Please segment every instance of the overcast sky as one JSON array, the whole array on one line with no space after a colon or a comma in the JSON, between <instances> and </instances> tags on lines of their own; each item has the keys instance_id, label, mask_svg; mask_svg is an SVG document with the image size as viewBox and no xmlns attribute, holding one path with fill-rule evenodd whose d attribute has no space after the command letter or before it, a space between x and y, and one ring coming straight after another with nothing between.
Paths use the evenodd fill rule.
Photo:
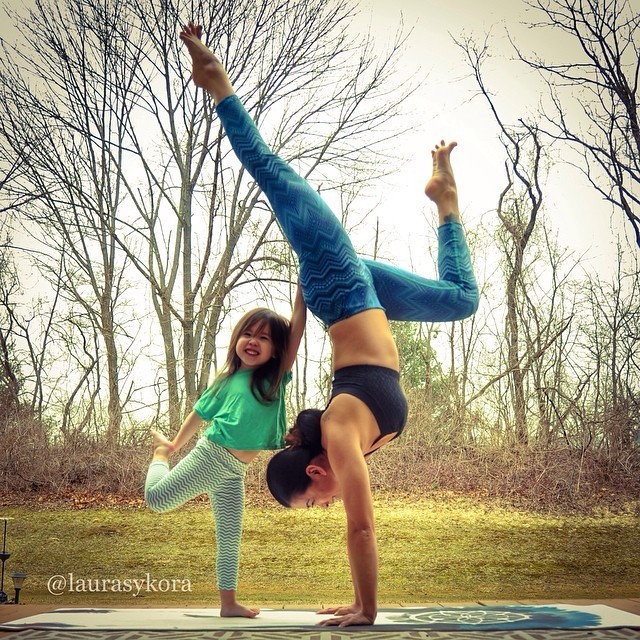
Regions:
<instances>
[{"instance_id":1,"label":"overcast sky","mask_svg":"<svg viewBox=\"0 0 640 640\"><path fill-rule=\"evenodd\" d=\"M381 46L392 39L402 19L406 30L413 29L401 61L401 69L410 79L425 79L407 107L412 128L398 143L408 159L397 174L384 184L379 209L383 232L386 219L392 218L387 226L390 250L399 259L406 251L404 241L415 236L415 227L424 223L425 201L421 191L429 171L429 149L439 138L456 139L460 145L453 155L466 222L470 227L490 220L504 184L503 151L497 139L497 128L482 98L473 98L475 87L460 51L451 36L474 35L481 39L490 31L492 56L486 77L495 95L495 104L508 124L526 116L538 100L538 87L533 75L512 59L513 53L506 37L506 29L525 51L531 52L542 46L546 57L558 56L576 46L572 41L529 30L523 24L535 15L522 0L494 0L490 3L464 0L360 0L361 13L353 25L356 31L365 32L370 29ZM566 154L555 159L545 195L546 209L559 235L559 243L580 253L589 252L585 264L602 271L614 262L616 235L625 229L620 213L611 217L611 208L605 204L577 171L563 164ZM1 21L0 35L14 40L10 26ZM25 5L22 0L7 0L15 8Z\"/></svg>"},{"instance_id":2,"label":"overcast sky","mask_svg":"<svg viewBox=\"0 0 640 640\"><path fill-rule=\"evenodd\" d=\"M473 0L455 0L445 3L435 0L361 0L362 11L358 23L364 30L370 25L380 42L391 37L402 19L406 28L413 29L403 61L403 69L427 79L413 99L415 107L424 113L424 119L412 134L399 141L399 146L413 151L416 159L440 137L457 139L459 146L453 158L467 223L473 225L493 214L499 193L504 185L503 151L497 140L497 128L484 99L473 97L476 86L469 76L462 54L451 36L474 35L481 41L489 32L492 57L486 69L486 77L495 98L495 104L508 125L531 113L538 102L540 88L535 75L513 59L514 53L506 35L507 30L524 51L540 53L548 60L558 60L575 53L576 43L569 38L529 29L524 24L539 16L521 0L493 0L490 4ZM585 266L602 271L614 266L616 235L626 228L619 213L612 218L611 209L587 183L585 178L565 163L570 157L566 152L555 157L545 194L546 210L559 236L559 243L580 253L589 252ZM396 185L410 185L422 179L420 164L414 161L404 167Z\"/></svg>"}]
</instances>

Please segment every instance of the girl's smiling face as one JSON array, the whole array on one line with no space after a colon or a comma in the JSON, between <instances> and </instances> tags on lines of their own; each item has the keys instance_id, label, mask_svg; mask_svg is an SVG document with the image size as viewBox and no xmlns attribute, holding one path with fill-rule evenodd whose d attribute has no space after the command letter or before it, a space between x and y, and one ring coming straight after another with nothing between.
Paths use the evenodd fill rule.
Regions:
<instances>
[{"instance_id":1,"label":"girl's smiling face","mask_svg":"<svg viewBox=\"0 0 640 640\"><path fill-rule=\"evenodd\" d=\"M237 355L241 362L240 369L252 369L261 366L269 361L274 356L274 347L271 336L269 324L266 322L261 322L250 326L241 333L237 341L235 349Z\"/></svg>"}]
</instances>

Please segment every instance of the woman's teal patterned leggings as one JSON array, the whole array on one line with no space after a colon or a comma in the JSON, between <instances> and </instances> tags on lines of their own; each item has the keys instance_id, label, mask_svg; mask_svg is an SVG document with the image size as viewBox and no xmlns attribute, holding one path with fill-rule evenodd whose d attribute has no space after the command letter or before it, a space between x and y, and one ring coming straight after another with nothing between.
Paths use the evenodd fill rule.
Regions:
<instances>
[{"instance_id":1,"label":"woman's teal patterned leggings","mask_svg":"<svg viewBox=\"0 0 640 640\"><path fill-rule=\"evenodd\" d=\"M383 308L390 320L423 321L428 322L460 320L474 313L478 305L478 291L462 226L457 221L444 224L438 229L438 280L424 278L391 265L360 259L340 221L314 189L282 159L272 152L262 138L252 119L234 93L220 102L216 109L235 154L269 199L276 217L287 239L298 257L300 269L300 284L308 309L327 326L367 309Z\"/></svg>"},{"instance_id":2,"label":"woman's teal patterned leggings","mask_svg":"<svg viewBox=\"0 0 640 640\"><path fill-rule=\"evenodd\" d=\"M245 495L244 480L248 465L237 459L224 448L203 436L193 449L171 471L168 464L162 461L153 461L148 470L145 485L145 501L154 512L165 512L177 508L192 498L205 493L209 496L215 521L217 549L216 568L218 589L237 590L240 544Z\"/></svg>"}]
</instances>

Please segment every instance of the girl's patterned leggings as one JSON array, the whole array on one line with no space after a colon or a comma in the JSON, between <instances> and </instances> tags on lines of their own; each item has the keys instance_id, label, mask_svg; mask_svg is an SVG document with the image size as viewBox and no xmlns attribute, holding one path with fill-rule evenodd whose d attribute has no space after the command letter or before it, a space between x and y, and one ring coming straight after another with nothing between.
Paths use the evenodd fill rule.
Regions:
<instances>
[{"instance_id":1,"label":"girl's patterned leggings","mask_svg":"<svg viewBox=\"0 0 640 640\"><path fill-rule=\"evenodd\" d=\"M193 497L206 493L210 499L215 521L217 549L216 568L218 589L237 590L240 544L245 493L244 480L248 465L235 458L224 448L203 436L193 449L171 470L165 461L153 461L148 470L145 485L145 500L151 509L158 512L166 512L181 506Z\"/></svg>"}]
</instances>

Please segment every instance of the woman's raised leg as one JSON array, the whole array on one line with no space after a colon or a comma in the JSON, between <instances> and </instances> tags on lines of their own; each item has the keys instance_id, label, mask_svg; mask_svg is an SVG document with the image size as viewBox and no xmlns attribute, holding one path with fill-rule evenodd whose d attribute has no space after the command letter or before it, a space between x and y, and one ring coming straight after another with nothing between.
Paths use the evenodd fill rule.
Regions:
<instances>
[{"instance_id":1,"label":"woman's raised leg","mask_svg":"<svg viewBox=\"0 0 640 640\"><path fill-rule=\"evenodd\" d=\"M254 122L237 97L221 63L201 42L199 28L191 25L180 34L193 59L193 79L196 84L204 88L213 96L218 114L230 142L239 160L267 196L284 234L298 257L300 265L300 282L306 303L310 310L327 325L366 309L380 307L370 273L357 255L346 232L338 219L313 187L270 149L261 136Z\"/></svg>"},{"instance_id":2,"label":"woman's raised leg","mask_svg":"<svg viewBox=\"0 0 640 640\"><path fill-rule=\"evenodd\" d=\"M460 220L456 183L450 161L450 154L457 144L453 142L446 145L443 140L432 152L433 172L424 192L437 206L440 225L438 231L438 264L439 280L429 279L391 265L367 259L362 260L370 270L381 303L390 320L435 322L460 320L474 314L478 305L478 290L464 233Z\"/></svg>"},{"instance_id":3,"label":"woman's raised leg","mask_svg":"<svg viewBox=\"0 0 640 640\"><path fill-rule=\"evenodd\" d=\"M278 221L300 262L300 281L305 300L310 310L327 325L366 309L383 308L392 320L445 321L461 319L474 313L478 304L478 292L464 235L460 222L456 186L449 155L457 143L439 144L432 153L433 173L425 189L426 195L436 203L440 219L439 238L439 280L428 279L398 268L358 257L346 232L335 215L312 187L283 160L274 154L262 138L255 124L240 102L221 63L200 40L201 28L190 25L180 34L192 57L194 82L212 95L217 105L217 111L237 157L268 197Z\"/></svg>"}]
</instances>

